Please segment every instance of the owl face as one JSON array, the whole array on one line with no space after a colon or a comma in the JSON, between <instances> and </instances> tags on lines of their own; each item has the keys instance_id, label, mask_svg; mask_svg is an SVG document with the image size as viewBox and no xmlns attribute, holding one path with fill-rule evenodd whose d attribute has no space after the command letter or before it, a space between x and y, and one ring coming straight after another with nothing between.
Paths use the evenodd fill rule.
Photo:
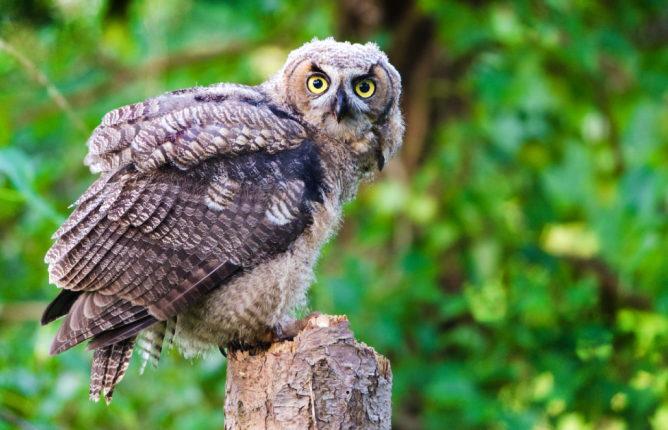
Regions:
<instances>
[{"instance_id":1,"label":"owl face","mask_svg":"<svg viewBox=\"0 0 668 430\"><path fill-rule=\"evenodd\" d=\"M354 146L357 151L365 151L376 145L386 160L400 147L403 125L398 105L401 88L400 77L385 55L372 42L365 45L335 42L332 38L322 41L315 40L292 52L285 66L274 78L282 81L281 88L285 89L283 96L287 105L309 125L330 137L335 141Z\"/></svg>"}]
</instances>

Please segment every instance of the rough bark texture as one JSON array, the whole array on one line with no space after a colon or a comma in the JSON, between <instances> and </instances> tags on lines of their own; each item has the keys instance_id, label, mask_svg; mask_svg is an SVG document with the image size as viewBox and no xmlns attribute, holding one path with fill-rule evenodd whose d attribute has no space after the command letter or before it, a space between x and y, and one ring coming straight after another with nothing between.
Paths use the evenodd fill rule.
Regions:
<instances>
[{"instance_id":1,"label":"rough bark texture","mask_svg":"<svg viewBox=\"0 0 668 430\"><path fill-rule=\"evenodd\" d=\"M391 425L391 399L392 377L389 361L364 344L356 342L347 317L323 315L312 319L293 341L272 344L268 350L257 351L255 356L250 351L228 350L228 360L225 405L225 426L226 430L249 429L389 429Z\"/></svg>"}]
</instances>

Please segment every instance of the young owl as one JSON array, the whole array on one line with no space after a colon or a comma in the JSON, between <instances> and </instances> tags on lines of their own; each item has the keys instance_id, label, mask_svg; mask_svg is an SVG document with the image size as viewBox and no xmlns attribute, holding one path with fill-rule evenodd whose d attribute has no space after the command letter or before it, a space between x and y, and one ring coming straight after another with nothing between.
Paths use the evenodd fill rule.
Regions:
<instances>
[{"instance_id":1,"label":"young owl","mask_svg":"<svg viewBox=\"0 0 668 430\"><path fill-rule=\"evenodd\" d=\"M174 342L188 354L224 347L231 341L247 341L281 322L290 311L305 304L306 291L314 278L313 269L320 251L339 223L343 204L353 198L361 181L385 164L401 146L404 127L399 106L401 87L399 74L375 44L340 43L331 39L315 40L292 52L281 70L258 87L219 84L176 91L112 111L105 116L88 141L89 152L84 161L99 178L75 203L76 209L53 237L58 239L46 256L51 282L63 289L43 313L42 325L66 316L51 346L50 355L58 354L90 338L87 349L94 350L90 398L99 400L101 392L109 403L115 386L123 376L137 340L145 355L157 362L164 341Z\"/></svg>"}]
</instances>

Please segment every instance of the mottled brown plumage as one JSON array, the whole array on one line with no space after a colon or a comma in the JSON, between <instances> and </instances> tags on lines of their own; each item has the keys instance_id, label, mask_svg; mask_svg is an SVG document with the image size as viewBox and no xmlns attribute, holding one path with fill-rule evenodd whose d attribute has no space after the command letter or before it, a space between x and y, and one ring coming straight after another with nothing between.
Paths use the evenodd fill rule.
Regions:
<instances>
[{"instance_id":1,"label":"mottled brown plumage","mask_svg":"<svg viewBox=\"0 0 668 430\"><path fill-rule=\"evenodd\" d=\"M57 240L46 256L51 282L63 289L43 315L42 324L66 316L49 350L55 355L91 338L88 348L94 350L90 398L110 401L115 385L123 377L136 343L144 358L156 365L165 342L178 344L186 356L225 346L231 341L251 340L286 317L287 313L303 305L320 249L339 223L342 204L353 197L360 182L392 157L401 144L403 125L399 109L400 77L375 44L355 45L329 40L312 42L291 53L284 68L259 87L223 84L180 90L109 112L88 141L89 152L84 162L101 177L76 201L76 209L54 236Z\"/></svg>"}]
</instances>

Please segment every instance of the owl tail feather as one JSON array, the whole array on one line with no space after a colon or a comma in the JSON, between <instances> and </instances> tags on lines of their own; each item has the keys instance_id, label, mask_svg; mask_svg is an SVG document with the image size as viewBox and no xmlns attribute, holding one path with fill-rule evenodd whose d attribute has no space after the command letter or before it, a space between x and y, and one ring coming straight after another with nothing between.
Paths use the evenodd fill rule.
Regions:
<instances>
[{"instance_id":1,"label":"owl tail feather","mask_svg":"<svg viewBox=\"0 0 668 430\"><path fill-rule=\"evenodd\" d=\"M103 394L108 405L111 402L115 386L123 377L129 364L137 338L137 335L111 345L96 349L94 353L91 376L90 395L90 399L96 402L100 400L101 393Z\"/></svg>"},{"instance_id":2,"label":"owl tail feather","mask_svg":"<svg viewBox=\"0 0 668 430\"><path fill-rule=\"evenodd\" d=\"M166 321L162 321L141 332L137 345L139 349L139 353L142 359L142 363L139 374L143 374L147 363L151 363L152 367L156 368L160 358L163 347L166 343L170 351L173 346L173 342L175 334L176 328L177 317L175 316Z\"/></svg>"}]
</instances>

